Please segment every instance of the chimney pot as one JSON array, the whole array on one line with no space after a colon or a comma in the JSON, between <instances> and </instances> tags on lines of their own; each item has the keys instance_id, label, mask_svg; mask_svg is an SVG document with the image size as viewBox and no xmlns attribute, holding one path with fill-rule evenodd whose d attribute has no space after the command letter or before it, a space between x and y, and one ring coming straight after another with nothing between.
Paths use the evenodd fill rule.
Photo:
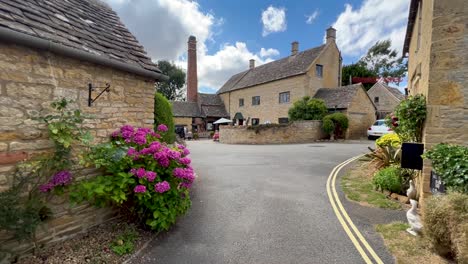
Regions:
<instances>
[{"instance_id":1,"label":"chimney pot","mask_svg":"<svg viewBox=\"0 0 468 264\"><path fill-rule=\"evenodd\" d=\"M255 67L255 60L254 59L250 59L249 62L249 68L252 69Z\"/></svg>"},{"instance_id":2,"label":"chimney pot","mask_svg":"<svg viewBox=\"0 0 468 264\"><path fill-rule=\"evenodd\" d=\"M297 54L299 49L299 42L297 41L295 41L291 43L291 56L293 56Z\"/></svg>"},{"instance_id":3,"label":"chimney pot","mask_svg":"<svg viewBox=\"0 0 468 264\"><path fill-rule=\"evenodd\" d=\"M336 38L336 29L334 29L334 28L330 26L326 31L326 42L327 44L333 42L335 42Z\"/></svg>"}]
</instances>

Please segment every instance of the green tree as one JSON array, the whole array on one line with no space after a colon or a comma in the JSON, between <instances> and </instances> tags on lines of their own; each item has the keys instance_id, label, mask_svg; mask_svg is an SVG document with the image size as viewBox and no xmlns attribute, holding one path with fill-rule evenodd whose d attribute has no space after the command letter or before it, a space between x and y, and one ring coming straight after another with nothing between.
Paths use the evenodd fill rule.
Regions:
<instances>
[{"instance_id":1,"label":"green tree","mask_svg":"<svg viewBox=\"0 0 468 264\"><path fill-rule=\"evenodd\" d=\"M350 78L355 77L377 77L378 74L372 70L371 70L366 67L361 63L353 63L355 64L351 64L343 66L342 71L342 85L345 86L351 84L350 79ZM374 83L363 83L363 85L366 89L367 90L371 88Z\"/></svg>"},{"instance_id":2,"label":"green tree","mask_svg":"<svg viewBox=\"0 0 468 264\"><path fill-rule=\"evenodd\" d=\"M161 71L165 75L169 76L169 80L166 82L161 82L157 84L157 91L163 95L169 100L185 100L185 85L186 73L180 68L171 62L162 60L163 61L158 61L158 67Z\"/></svg>"},{"instance_id":3,"label":"green tree","mask_svg":"<svg viewBox=\"0 0 468 264\"><path fill-rule=\"evenodd\" d=\"M324 101L320 99L316 99L306 96L301 99L295 102L288 112L289 118L291 121L300 120L320 120L326 115L328 111Z\"/></svg>"},{"instance_id":4,"label":"green tree","mask_svg":"<svg viewBox=\"0 0 468 264\"><path fill-rule=\"evenodd\" d=\"M168 128L168 132L163 135L162 141L169 143L173 143L175 140L175 129L173 117L172 106L170 102L162 94L157 92L155 95L154 116L154 120L155 130L156 130L158 125L165 124Z\"/></svg>"},{"instance_id":5,"label":"green tree","mask_svg":"<svg viewBox=\"0 0 468 264\"><path fill-rule=\"evenodd\" d=\"M386 82L392 82L399 85L400 81L399 82L398 78L403 78L407 70L407 65L402 56L398 56L397 50L391 48L391 41L389 38L388 40L378 41L369 49L367 53L358 63L375 73L382 78L394 77L395 79Z\"/></svg>"}]
</instances>

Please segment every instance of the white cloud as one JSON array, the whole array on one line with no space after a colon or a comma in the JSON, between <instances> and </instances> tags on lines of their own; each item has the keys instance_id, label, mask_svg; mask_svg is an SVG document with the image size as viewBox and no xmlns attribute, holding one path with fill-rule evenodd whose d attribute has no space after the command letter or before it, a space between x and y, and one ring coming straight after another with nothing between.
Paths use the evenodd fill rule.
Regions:
<instances>
[{"instance_id":1,"label":"white cloud","mask_svg":"<svg viewBox=\"0 0 468 264\"><path fill-rule=\"evenodd\" d=\"M319 15L319 12L317 8L311 15L307 15L306 18L307 18L306 21L307 24L312 24Z\"/></svg>"},{"instance_id":2,"label":"white cloud","mask_svg":"<svg viewBox=\"0 0 468 264\"><path fill-rule=\"evenodd\" d=\"M379 40L392 39L392 49L402 50L406 27L408 13L409 1L405 0L394 0L390 1L374 0L365 0L359 9L355 9L349 4L345 4L345 10L338 17L333 25L337 30L337 44L345 56L360 56L367 52L368 49Z\"/></svg>"},{"instance_id":3,"label":"white cloud","mask_svg":"<svg viewBox=\"0 0 468 264\"><path fill-rule=\"evenodd\" d=\"M222 31L221 27L225 21L221 18L216 18L214 14L204 13L198 3L188 0L105 0L118 14L122 21L136 37L154 61L163 59L173 61L182 68L186 70L186 62L187 40L190 35L196 36L197 40L198 78L200 87L209 87L213 92L220 88L231 75L248 69L250 59L255 59L257 65L271 61L271 56L277 55L278 51L270 48L266 49L262 48L258 53L249 51L246 44L242 42L221 45L218 51L213 54L208 54L206 46L207 42L214 43L214 37Z\"/></svg>"},{"instance_id":4,"label":"white cloud","mask_svg":"<svg viewBox=\"0 0 468 264\"><path fill-rule=\"evenodd\" d=\"M267 49L263 48L261 48L260 53L259 52L260 57L271 57L278 56L280 54L278 50L271 48Z\"/></svg>"},{"instance_id":5,"label":"white cloud","mask_svg":"<svg viewBox=\"0 0 468 264\"><path fill-rule=\"evenodd\" d=\"M263 11L261 15L261 19L263 24L263 31L262 36L266 36L271 33L277 32L281 32L285 31L287 27L286 20L286 12L285 8L278 8L271 6L270 6L265 10Z\"/></svg>"}]
</instances>

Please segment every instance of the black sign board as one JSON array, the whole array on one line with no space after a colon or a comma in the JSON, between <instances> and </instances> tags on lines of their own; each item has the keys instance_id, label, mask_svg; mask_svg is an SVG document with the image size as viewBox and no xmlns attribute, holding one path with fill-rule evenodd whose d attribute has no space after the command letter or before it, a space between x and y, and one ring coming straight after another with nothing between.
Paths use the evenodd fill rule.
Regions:
<instances>
[{"instance_id":1,"label":"black sign board","mask_svg":"<svg viewBox=\"0 0 468 264\"><path fill-rule=\"evenodd\" d=\"M418 143L403 143L401 149L402 153L401 158L401 168L413 169L418 170L422 170L423 164L423 160L421 156L423 154L424 148L424 144Z\"/></svg>"},{"instance_id":2,"label":"black sign board","mask_svg":"<svg viewBox=\"0 0 468 264\"><path fill-rule=\"evenodd\" d=\"M445 193L445 187L439 175L438 175L433 171L431 171L430 185L431 191L434 194L441 194Z\"/></svg>"}]
</instances>

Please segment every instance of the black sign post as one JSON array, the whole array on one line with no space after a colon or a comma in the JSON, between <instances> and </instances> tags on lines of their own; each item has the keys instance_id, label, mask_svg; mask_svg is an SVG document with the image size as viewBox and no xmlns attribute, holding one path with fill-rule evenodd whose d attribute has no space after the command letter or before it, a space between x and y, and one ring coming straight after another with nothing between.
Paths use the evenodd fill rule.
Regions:
<instances>
[{"instance_id":1,"label":"black sign post","mask_svg":"<svg viewBox=\"0 0 468 264\"><path fill-rule=\"evenodd\" d=\"M401 168L404 168L418 170L422 170L423 164L423 160L421 156L423 154L424 150L424 144L420 143L403 143L401 149L402 153L401 158Z\"/></svg>"}]
</instances>

